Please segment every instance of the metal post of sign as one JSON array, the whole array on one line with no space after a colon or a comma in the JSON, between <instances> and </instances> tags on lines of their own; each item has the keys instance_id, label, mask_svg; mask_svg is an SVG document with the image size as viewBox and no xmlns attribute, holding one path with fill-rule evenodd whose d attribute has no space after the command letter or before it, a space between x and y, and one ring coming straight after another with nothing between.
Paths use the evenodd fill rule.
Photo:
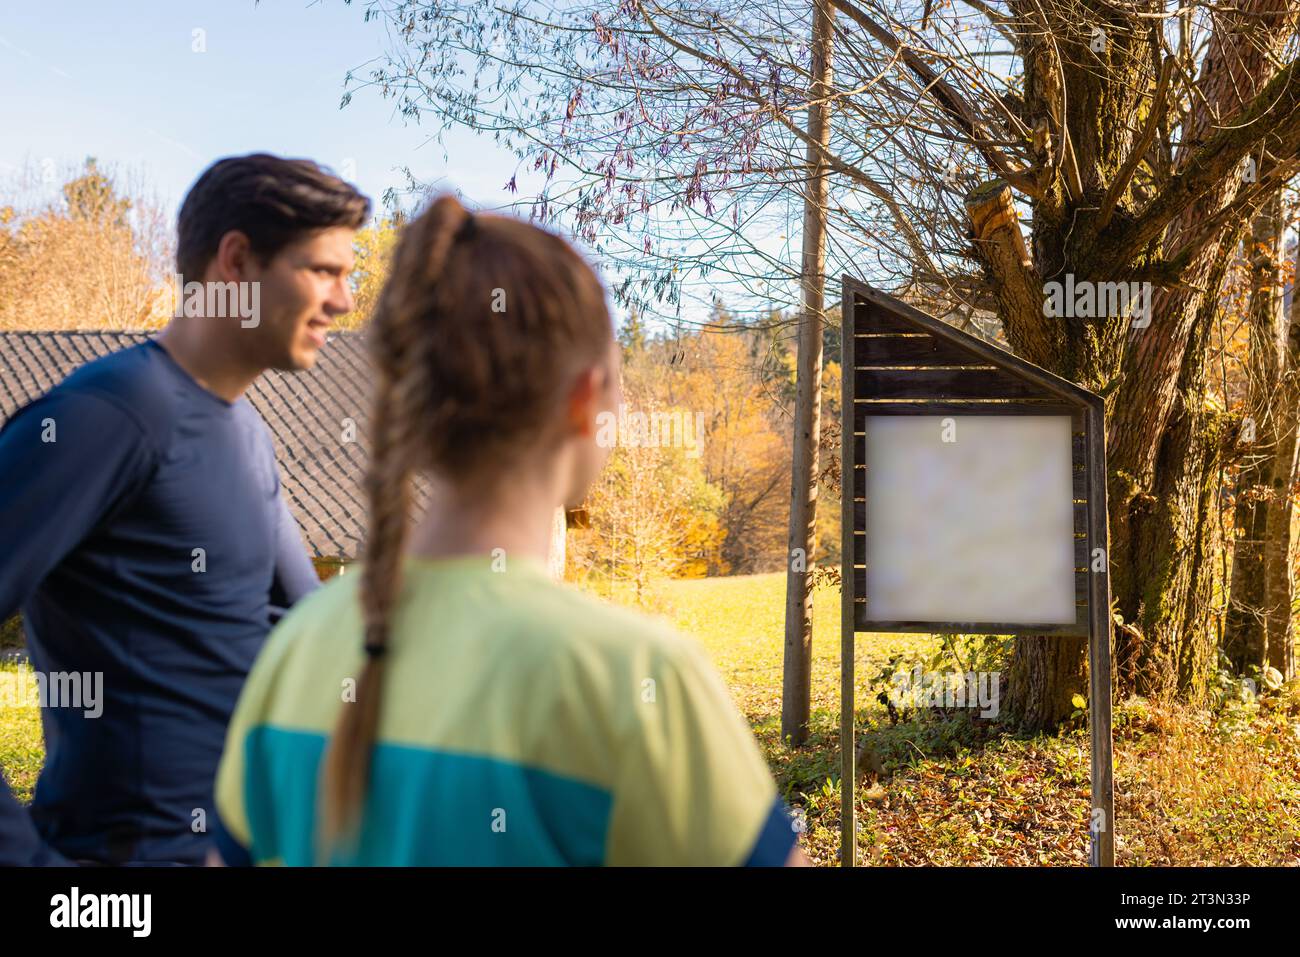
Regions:
<instances>
[{"instance_id":1,"label":"metal post of sign","mask_svg":"<svg viewBox=\"0 0 1300 957\"><path fill-rule=\"evenodd\" d=\"M1110 606L1104 403L1100 399L1091 404L1086 414L1089 565L1089 665L1090 685L1089 718L1091 746L1091 768L1090 865L1108 867L1114 865L1114 822L1112 724L1111 610Z\"/></svg>"}]
</instances>

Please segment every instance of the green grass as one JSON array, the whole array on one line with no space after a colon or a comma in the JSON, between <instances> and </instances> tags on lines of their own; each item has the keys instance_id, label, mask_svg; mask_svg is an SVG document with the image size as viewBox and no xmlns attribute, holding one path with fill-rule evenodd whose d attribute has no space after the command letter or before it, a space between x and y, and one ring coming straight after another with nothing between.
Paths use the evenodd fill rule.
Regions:
<instances>
[{"instance_id":1,"label":"green grass","mask_svg":"<svg viewBox=\"0 0 1300 957\"><path fill-rule=\"evenodd\" d=\"M779 745L784 638L785 577L783 573L723 578L666 581L655 584L649 607L701 643L728 682L737 706L747 715L759 736L770 736L772 745ZM840 594L836 588L823 587L814 592L811 727L816 731L838 735L840 700ZM935 648L935 639L924 635L859 635L855 647L855 685L859 709L871 698L866 681L881 670L891 653Z\"/></svg>"},{"instance_id":2,"label":"green grass","mask_svg":"<svg viewBox=\"0 0 1300 957\"><path fill-rule=\"evenodd\" d=\"M1089 739L1082 721L1056 735L1021 736L986 722L936 719L891 722L868 684L893 654L937 649L931 636L859 634L855 646L856 721L860 743L867 740L881 759L883 773L862 778L855 789L860 863L891 865L1086 865L1089 839ZM1262 716L1247 734L1228 736L1216 730L1213 715L1171 704L1161 705L1136 700L1116 708L1115 754L1117 862L1126 865L1300 864L1300 742L1295 711ZM815 592L810 740L794 752L781 743L780 724L785 575L770 575L660 582L647 604L702 643L723 675L737 705L748 718L784 796L804 812L807 825L801 844L816 864L837 863L840 825L839 764L839 592L830 586Z\"/></svg>"},{"instance_id":3,"label":"green grass","mask_svg":"<svg viewBox=\"0 0 1300 957\"><path fill-rule=\"evenodd\" d=\"M34 682L29 666L10 663L0 663L0 764L11 789L20 800L28 803L43 761L42 734L39 707L24 706Z\"/></svg>"},{"instance_id":4,"label":"green grass","mask_svg":"<svg viewBox=\"0 0 1300 957\"><path fill-rule=\"evenodd\" d=\"M868 684L894 653L932 652L938 644L931 636L858 635L855 649L857 728L879 758L880 772L860 780L855 791L861 862L888 865L1085 864L1088 844L1088 737L1081 725L1057 735L1018 736L995 724L958 717L891 722ZM1208 712L1133 700L1115 709L1117 862L1129 865L1300 864L1300 714L1295 703L1262 714L1243 734L1223 735ZM815 591L810 740L794 751L780 740L785 578L784 574L657 582L645 605L700 642L723 675L736 704L749 721L781 791L806 817L802 846L816 864L831 865L837 861L840 819L839 768L839 593L831 586ZM0 764L19 797L28 800L42 761L39 713L35 708L0 707ZM28 674L26 666L0 665L0 677ZM628 592L616 587L613 599L627 602Z\"/></svg>"}]
</instances>

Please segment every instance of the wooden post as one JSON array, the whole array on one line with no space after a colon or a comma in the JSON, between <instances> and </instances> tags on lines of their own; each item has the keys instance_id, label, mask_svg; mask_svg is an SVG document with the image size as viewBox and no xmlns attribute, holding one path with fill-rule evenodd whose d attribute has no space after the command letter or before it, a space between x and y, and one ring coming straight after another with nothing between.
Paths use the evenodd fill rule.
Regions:
<instances>
[{"instance_id":1,"label":"wooden post","mask_svg":"<svg viewBox=\"0 0 1300 957\"><path fill-rule=\"evenodd\" d=\"M813 0L811 89L808 110L807 181L803 217L801 313L798 332L796 390L791 479L791 502L788 531L782 714L782 738L794 747L807 740L811 689L812 596L810 587L815 533L824 309L826 208L828 198L829 168L826 157L830 134L829 101L831 82L832 13L828 0Z\"/></svg>"},{"instance_id":2,"label":"wooden post","mask_svg":"<svg viewBox=\"0 0 1300 957\"><path fill-rule=\"evenodd\" d=\"M1088 588L1089 638L1091 771L1090 862L1092 866L1114 866L1114 819L1112 733L1111 612L1110 608L1104 401L1096 400L1089 406L1086 416L1089 566ZM1102 549L1102 555L1094 557L1096 549Z\"/></svg>"},{"instance_id":3,"label":"wooden post","mask_svg":"<svg viewBox=\"0 0 1300 957\"><path fill-rule=\"evenodd\" d=\"M841 867L856 866L855 761L855 613L856 585L853 556L855 469L854 442L855 438L854 405L855 332L854 297L846 286L843 294L842 319L842 366L841 433L841 595L841 711L840 734L841 762Z\"/></svg>"}]
</instances>

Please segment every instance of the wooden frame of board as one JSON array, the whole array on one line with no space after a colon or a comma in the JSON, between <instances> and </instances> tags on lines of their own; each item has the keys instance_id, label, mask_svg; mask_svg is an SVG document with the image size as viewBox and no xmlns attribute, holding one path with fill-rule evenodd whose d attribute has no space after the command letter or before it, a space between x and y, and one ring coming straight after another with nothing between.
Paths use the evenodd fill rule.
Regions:
<instances>
[{"instance_id":1,"label":"wooden frame of board","mask_svg":"<svg viewBox=\"0 0 1300 957\"><path fill-rule=\"evenodd\" d=\"M916 632L944 634L1088 635L1089 646L1092 803L1090 863L1097 866L1113 865L1114 847L1111 672L1104 402L1099 396L979 338L959 330L847 275L842 278L842 460L841 793L842 803L841 864L856 864L854 648L856 632ZM1026 622L878 621L870 618L865 572L867 503L864 423L867 415L1070 415L1074 426L1072 442L1076 620L1063 625Z\"/></svg>"}]
</instances>

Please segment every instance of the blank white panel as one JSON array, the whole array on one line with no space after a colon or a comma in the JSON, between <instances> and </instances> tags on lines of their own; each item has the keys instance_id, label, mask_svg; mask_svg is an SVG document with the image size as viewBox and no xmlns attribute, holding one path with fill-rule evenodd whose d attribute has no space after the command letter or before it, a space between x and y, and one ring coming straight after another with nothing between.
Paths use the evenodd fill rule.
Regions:
<instances>
[{"instance_id":1,"label":"blank white panel","mask_svg":"<svg viewBox=\"0 0 1300 957\"><path fill-rule=\"evenodd\" d=\"M1072 425L1070 416L895 416L867 416L865 423L867 620L881 621L1060 624L1075 623L1073 500L1071 447ZM948 434L955 441L945 441L945 421L951 425Z\"/></svg>"}]
</instances>

